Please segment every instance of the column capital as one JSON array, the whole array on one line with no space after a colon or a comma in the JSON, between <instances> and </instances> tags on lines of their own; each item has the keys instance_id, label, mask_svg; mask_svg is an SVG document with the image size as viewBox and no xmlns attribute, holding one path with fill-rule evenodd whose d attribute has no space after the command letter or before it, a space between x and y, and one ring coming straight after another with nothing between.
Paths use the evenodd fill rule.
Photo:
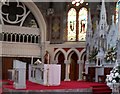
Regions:
<instances>
[{"instance_id":1,"label":"column capital","mask_svg":"<svg viewBox=\"0 0 120 94\"><path fill-rule=\"evenodd\" d=\"M78 65L79 64L83 64L85 62L82 60L77 60Z\"/></svg>"},{"instance_id":2,"label":"column capital","mask_svg":"<svg viewBox=\"0 0 120 94\"><path fill-rule=\"evenodd\" d=\"M69 60L64 60L65 65L66 64L70 64Z\"/></svg>"}]
</instances>

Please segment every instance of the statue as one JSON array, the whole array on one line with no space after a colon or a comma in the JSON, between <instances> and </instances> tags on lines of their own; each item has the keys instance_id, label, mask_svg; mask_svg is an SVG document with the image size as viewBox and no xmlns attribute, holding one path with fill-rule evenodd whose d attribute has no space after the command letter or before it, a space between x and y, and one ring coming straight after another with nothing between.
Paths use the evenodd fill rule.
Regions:
<instances>
[{"instance_id":1,"label":"statue","mask_svg":"<svg viewBox=\"0 0 120 94\"><path fill-rule=\"evenodd\" d=\"M46 51L44 58L44 64L50 64L50 55L48 51Z\"/></svg>"}]
</instances>

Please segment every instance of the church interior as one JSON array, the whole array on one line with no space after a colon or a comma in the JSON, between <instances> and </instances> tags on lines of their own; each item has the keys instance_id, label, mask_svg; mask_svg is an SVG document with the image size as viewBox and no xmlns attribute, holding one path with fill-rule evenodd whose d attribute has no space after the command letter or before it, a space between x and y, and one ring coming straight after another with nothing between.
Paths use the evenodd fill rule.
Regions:
<instances>
[{"instance_id":1,"label":"church interior","mask_svg":"<svg viewBox=\"0 0 120 94\"><path fill-rule=\"evenodd\" d=\"M76 82L76 87L78 83L86 84L85 82L93 83L104 84L108 85L112 90L100 93L98 94L104 94L114 92L120 92L120 86L119 84L115 91L110 85L114 83L120 83L120 22L120 1L118 0L109 1L105 0L97 0L99 1L91 0L72 0L67 2L65 1L57 1L51 0L45 1L39 0L35 2L32 0L27 0L30 2L26 2L22 0L1 0L0 3L0 48L0 57L1 55L0 64L0 79L4 82L3 86L4 88L5 81L19 79L22 78L23 81L29 81L37 83L44 84L44 81L41 79L46 79L47 83L49 79L44 75L44 71L46 68L46 75L50 73L54 73L53 77L53 79L55 74L55 76L59 77L59 83L64 84L67 82ZM115 79L111 80L110 77L115 72ZM16 68L18 68L18 72L14 71ZM18 84L15 83L14 85L16 88ZM52 67L53 64L56 67ZM20 77L17 75L20 74ZM31 78L34 77L35 79ZM10 76L13 75L13 77Z\"/></svg>"}]
</instances>

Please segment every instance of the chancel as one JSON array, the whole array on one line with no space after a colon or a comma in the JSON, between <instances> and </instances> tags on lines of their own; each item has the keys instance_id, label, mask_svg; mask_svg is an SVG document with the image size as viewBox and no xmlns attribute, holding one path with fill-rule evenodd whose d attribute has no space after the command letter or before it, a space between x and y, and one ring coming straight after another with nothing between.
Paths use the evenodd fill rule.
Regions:
<instances>
[{"instance_id":1,"label":"chancel","mask_svg":"<svg viewBox=\"0 0 120 94\"><path fill-rule=\"evenodd\" d=\"M42 93L47 92L68 92L91 93L95 94L98 93L103 94L120 93L120 54L120 18L120 1L118 0L111 1L105 0L72 0L68 1L58 2L54 0L49 0L46 2L38 1L34 2L34 0L28 0L28 2L21 0L0 0L0 46L1 66L0 70L1 84L0 92L6 93L7 92L13 93L14 92L22 92L29 93L33 92L37 93L38 92ZM17 62L14 67L15 62Z\"/></svg>"}]
</instances>

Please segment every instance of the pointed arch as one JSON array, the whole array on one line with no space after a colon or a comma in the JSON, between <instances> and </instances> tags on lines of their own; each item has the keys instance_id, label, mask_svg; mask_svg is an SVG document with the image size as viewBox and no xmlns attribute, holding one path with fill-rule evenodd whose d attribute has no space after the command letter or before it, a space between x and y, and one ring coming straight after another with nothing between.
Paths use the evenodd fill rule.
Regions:
<instances>
[{"instance_id":1,"label":"pointed arch","mask_svg":"<svg viewBox=\"0 0 120 94\"><path fill-rule=\"evenodd\" d=\"M79 69L78 62L77 62L79 58L79 54L80 54L78 50L73 48L73 49L68 50L67 55L67 59L70 65L69 69L70 73L70 79L73 80L77 80L78 79Z\"/></svg>"},{"instance_id":2,"label":"pointed arch","mask_svg":"<svg viewBox=\"0 0 120 94\"><path fill-rule=\"evenodd\" d=\"M86 50L87 49L83 49L80 53L79 60L83 60L83 54L85 54Z\"/></svg>"},{"instance_id":3,"label":"pointed arch","mask_svg":"<svg viewBox=\"0 0 120 94\"><path fill-rule=\"evenodd\" d=\"M76 19L77 13L75 9L76 8L71 8L68 12L68 20L67 18L68 22L67 24L68 30L68 34L67 35L68 37L68 41L76 41Z\"/></svg>"},{"instance_id":4,"label":"pointed arch","mask_svg":"<svg viewBox=\"0 0 120 94\"><path fill-rule=\"evenodd\" d=\"M67 60L70 60L71 55L75 52L77 54L78 58L79 61L79 54L80 54L78 50L76 49L70 49L69 51L68 49L67 56Z\"/></svg>"},{"instance_id":5,"label":"pointed arch","mask_svg":"<svg viewBox=\"0 0 120 94\"><path fill-rule=\"evenodd\" d=\"M88 13L87 8L83 7L79 10L79 41L85 41L86 33L87 27L87 23Z\"/></svg>"},{"instance_id":6,"label":"pointed arch","mask_svg":"<svg viewBox=\"0 0 120 94\"><path fill-rule=\"evenodd\" d=\"M24 2L24 0L19 0L22 2L28 7L33 14L40 28L39 27L41 38L41 42L42 44L45 40L46 42L46 32L47 28L46 30L46 24L43 16L41 12L32 0L29 0L29 2Z\"/></svg>"},{"instance_id":7,"label":"pointed arch","mask_svg":"<svg viewBox=\"0 0 120 94\"><path fill-rule=\"evenodd\" d=\"M65 50L61 49L57 49L57 51L56 49L53 56L54 60L58 60L58 55L59 57L60 52L62 52L65 58L65 61L67 59Z\"/></svg>"}]
</instances>

